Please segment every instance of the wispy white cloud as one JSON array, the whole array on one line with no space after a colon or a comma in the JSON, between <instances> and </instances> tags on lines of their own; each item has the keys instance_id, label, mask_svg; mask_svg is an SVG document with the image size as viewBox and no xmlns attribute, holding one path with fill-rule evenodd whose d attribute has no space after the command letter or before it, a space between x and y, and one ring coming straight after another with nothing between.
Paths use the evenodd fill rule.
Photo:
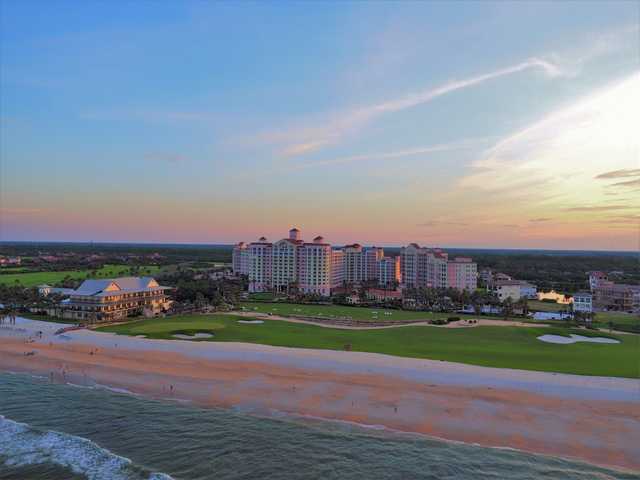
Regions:
<instances>
[{"instance_id":1,"label":"wispy white cloud","mask_svg":"<svg viewBox=\"0 0 640 480\"><path fill-rule=\"evenodd\" d=\"M593 178L597 179L613 179L633 177L640 177L640 169L620 169L622 170L609 171L598 175Z\"/></svg>"},{"instance_id":2,"label":"wispy white cloud","mask_svg":"<svg viewBox=\"0 0 640 480\"><path fill-rule=\"evenodd\" d=\"M419 227L435 227L444 226L463 227L468 226L470 222L458 221L434 220L428 220L416 225Z\"/></svg>"},{"instance_id":3,"label":"wispy white cloud","mask_svg":"<svg viewBox=\"0 0 640 480\"><path fill-rule=\"evenodd\" d=\"M357 162L380 160L388 160L433 153L477 147L487 143L492 139L486 138L477 138L456 142L402 150L391 152L354 155L328 159L305 163L297 163L289 166L287 170L300 170L309 168L329 166Z\"/></svg>"},{"instance_id":4,"label":"wispy white cloud","mask_svg":"<svg viewBox=\"0 0 640 480\"><path fill-rule=\"evenodd\" d=\"M430 102L440 97L453 92L478 85L491 80L529 70L540 70L550 77L555 77L563 75L561 67L549 61L539 58L531 58L525 61L505 68L459 80L453 80L439 86L431 88L393 99L340 112L324 119L318 120L319 125L313 126L295 127L289 130L269 132L260 136L267 141L287 143L282 152L285 156L293 156L310 153L326 145L334 143L347 134L356 130L385 114L396 112Z\"/></svg>"},{"instance_id":5,"label":"wispy white cloud","mask_svg":"<svg viewBox=\"0 0 640 480\"><path fill-rule=\"evenodd\" d=\"M540 196L542 181L545 194L555 196L546 206L554 205L566 211L599 214L614 210L639 208L633 205L612 205L606 201L603 179L628 177L636 171L640 144L636 126L640 123L640 71L602 88L566 107L556 110L541 120L505 138L486 151L473 163L471 172L459 181L459 190L463 192L476 191L481 195L500 191L504 202L514 208L524 202L527 207L544 204ZM635 179L628 182L619 182L618 187L637 187ZM516 194L520 200L514 201Z\"/></svg>"},{"instance_id":6,"label":"wispy white cloud","mask_svg":"<svg viewBox=\"0 0 640 480\"><path fill-rule=\"evenodd\" d=\"M440 85L380 102L323 115L300 121L292 127L264 132L258 136L261 141L282 145L280 153L285 156L298 156L310 153L340 141L346 136L357 131L381 116L425 104L445 95L458 91L477 86L496 79L528 71L540 71L550 78L577 76L585 64L597 58L628 48L631 38L638 33L638 25L629 25L591 36L588 41L580 42L578 47L548 52L538 56L534 56L523 61L504 68L458 80L452 80Z\"/></svg>"}]
</instances>

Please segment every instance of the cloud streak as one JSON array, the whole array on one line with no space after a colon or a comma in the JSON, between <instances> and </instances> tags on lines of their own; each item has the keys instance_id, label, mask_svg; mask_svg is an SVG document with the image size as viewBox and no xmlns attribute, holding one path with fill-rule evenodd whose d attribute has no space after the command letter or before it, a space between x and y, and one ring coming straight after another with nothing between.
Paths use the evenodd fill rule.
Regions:
<instances>
[{"instance_id":1,"label":"cloud streak","mask_svg":"<svg viewBox=\"0 0 640 480\"><path fill-rule=\"evenodd\" d=\"M445 221L433 220L429 220L424 222L416 225L419 227L427 227L450 226L457 226L461 227L468 226L470 223L459 221Z\"/></svg>"},{"instance_id":2,"label":"cloud streak","mask_svg":"<svg viewBox=\"0 0 640 480\"><path fill-rule=\"evenodd\" d=\"M378 160L386 160L432 153L456 150L475 147L482 143L487 142L489 139L478 138L480 139L471 139L457 142L403 150L392 152L355 155L323 160L301 164L297 164L290 166L288 170L298 170L344 164L358 162Z\"/></svg>"},{"instance_id":3,"label":"cloud streak","mask_svg":"<svg viewBox=\"0 0 640 480\"><path fill-rule=\"evenodd\" d=\"M637 125L640 119L636 106L640 96L640 71L608 85L578 100L573 104L552 112L540 120L503 139L484 152L479 159L472 163L472 171L460 180L458 187L463 191L471 190L481 194L499 191L514 201L518 197L525 199L527 208L536 204L544 205L546 211L553 204L564 211L566 205L598 205L598 200L604 200L604 188L612 187L602 185L602 179L632 178L636 171L638 146ZM544 182L544 192L557 198L552 202L541 200L541 182ZM597 211L587 207L579 207L578 211Z\"/></svg>"},{"instance_id":4,"label":"cloud streak","mask_svg":"<svg viewBox=\"0 0 640 480\"><path fill-rule=\"evenodd\" d=\"M638 179L631 180L627 181L619 182L610 185L610 187L624 187L628 188L633 187L640 187L640 178Z\"/></svg>"},{"instance_id":5,"label":"cloud streak","mask_svg":"<svg viewBox=\"0 0 640 480\"><path fill-rule=\"evenodd\" d=\"M603 173L598 175L593 178L597 179L613 179L633 177L640 176L640 169L620 169L622 170L617 170Z\"/></svg>"},{"instance_id":6,"label":"cloud streak","mask_svg":"<svg viewBox=\"0 0 640 480\"><path fill-rule=\"evenodd\" d=\"M453 92L476 86L488 81L529 70L540 70L550 77L557 77L565 74L559 66L549 61L534 57L520 63L505 68L459 80L452 80L442 85L390 100L345 111L322 121L322 125L303 128L295 128L289 131L268 133L262 137L267 141L282 142L289 142L282 152L286 156L294 156L310 153L326 145L334 143L346 135L362 127L383 115L400 111L421 105Z\"/></svg>"},{"instance_id":7,"label":"cloud streak","mask_svg":"<svg viewBox=\"0 0 640 480\"><path fill-rule=\"evenodd\" d=\"M628 205L603 205L597 206L584 206L570 207L565 209L566 211L577 212L602 212L633 209L636 208Z\"/></svg>"}]
</instances>

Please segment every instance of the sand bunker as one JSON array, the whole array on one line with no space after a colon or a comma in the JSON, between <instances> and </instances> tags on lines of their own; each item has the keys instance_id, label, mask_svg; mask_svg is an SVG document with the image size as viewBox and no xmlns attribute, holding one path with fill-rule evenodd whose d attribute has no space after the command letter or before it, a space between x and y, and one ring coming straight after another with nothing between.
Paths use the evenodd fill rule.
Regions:
<instances>
[{"instance_id":1,"label":"sand bunker","mask_svg":"<svg viewBox=\"0 0 640 480\"><path fill-rule=\"evenodd\" d=\"M247 324L262 324L265 322L261 320L239 320L238 323Z\"/></svg>"},{"instance_id":2,"label":"sand bunker","mask_svg":"<svg viewBox=\"0 0 640 480\"><path fill-rule=\"evenodd\" d=\"M193 335L179 334L173 334L172 337L185 340L199 339L202 338L212 338L214 334L204 333L197 333Z\"/></svg>"},{"instance_id":3,"label":"sand bunker","mask_svg":"<svg viewBox=\"0 0 640 480\"><path fill-rule=\"evenodd\" d=\"M621 342L612 338L600 337L589 337L578 335L572 334L568 337L557 335L550 334L547 334L537 337L537 339L547 343L562 344L571 344L579 342L605 343L610 344L617 344Z\"/></svg>"}]
</instances>

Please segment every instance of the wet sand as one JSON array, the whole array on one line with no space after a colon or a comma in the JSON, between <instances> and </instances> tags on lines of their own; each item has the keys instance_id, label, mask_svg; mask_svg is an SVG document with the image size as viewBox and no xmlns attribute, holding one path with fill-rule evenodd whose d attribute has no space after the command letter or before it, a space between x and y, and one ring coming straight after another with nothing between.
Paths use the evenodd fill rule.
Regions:
<instances>
[{"instance_id":1,"label":"wet sand","mask_svg":"<svg viewBox=\"0 0 640 480\"><path fill-rule=\"evenodd\" d=\"M0 328L0 370L38 374L56 381L88 385L102 384L151 397L190 401L201 406L234 407L261 414L276 411L305 416L384 426L395 430L425 434L445 439L491 446L515 448L531 452L580 459L594 464L640 471L640 381L631 379L581 376L480 367L437 361L403 358L367 353L296 349L237 343L196 342L176 340L152 340L81 330L55 336L53 332L63 325L19 319L15 329ZM34 334L42 330L42 338Z\"/></svg>"}]
</instances>

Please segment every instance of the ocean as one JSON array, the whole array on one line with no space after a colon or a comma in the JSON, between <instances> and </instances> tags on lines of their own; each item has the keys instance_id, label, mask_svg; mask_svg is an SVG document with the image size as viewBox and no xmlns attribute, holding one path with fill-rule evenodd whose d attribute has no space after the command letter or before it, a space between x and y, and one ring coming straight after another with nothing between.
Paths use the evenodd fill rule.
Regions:
<instances>
[{"instance_id":1,"label":"ocean","mask_svg":"<svg viewBox=\"0 0 640 480\"><path fill-rule=\"evenodd\" d=\"M298 418L283 415L259 416L253 412L221 409L204 409L174 400L151 400L102 387L87 387L50 383L45 379L19 374L0 374L0 480L28 480L231 479L508 479L640 479L640 475L618 472L578 462L530 454L508 449L497 449L444 441L341 422Z\"/></svg>"}]
</instances>

